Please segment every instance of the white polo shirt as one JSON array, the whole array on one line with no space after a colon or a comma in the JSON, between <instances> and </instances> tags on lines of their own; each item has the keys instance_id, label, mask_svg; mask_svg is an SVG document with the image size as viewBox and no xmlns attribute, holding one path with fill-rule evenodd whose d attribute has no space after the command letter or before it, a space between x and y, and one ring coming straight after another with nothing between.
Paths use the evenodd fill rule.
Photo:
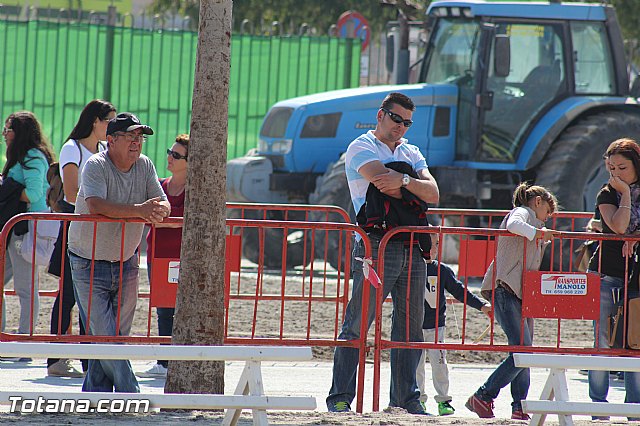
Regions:
<instances>
[{"instance_id":1,"label":"white polo shirt","mask_svg":"<svg viewBox=\"0 0 640 426\"><path fill-rule=\"evenodd\" d=\"M402 138L399 144L392 153L387 145L380 141L375 136L371 130L355 139L349 146L346 153L346 159L345 170L351 197L356 215L364 203L366 198L366 193L370 182L366 179L358 172L361 167L370 162L377 160L384 164L396 161L402 161L410 164L416 173L422 170L428 169L425 158L419 150L417 146L409 144L406 139Z\"/></svg>"}]
</instances>

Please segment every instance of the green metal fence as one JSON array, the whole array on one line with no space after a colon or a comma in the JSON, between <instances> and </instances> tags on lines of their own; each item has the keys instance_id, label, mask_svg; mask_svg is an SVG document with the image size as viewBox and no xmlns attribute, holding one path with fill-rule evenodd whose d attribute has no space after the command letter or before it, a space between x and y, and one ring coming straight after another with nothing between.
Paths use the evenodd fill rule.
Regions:
<instances>
[{"instance_id":1,"label":"green metal fence","mask_svg":"<svg viewBox=\"0 0 640 426\"><path fill-rule=\"evenodd\" d=\"M58 152L85 104L92 98L108 99L121 111L132 111L157 131L144 149L163 173L166 148L171 145L176 134L189 132L197 34L189 31L149 30L72 22L0 20L0 68L3 76L0 83L0 107L3 118L13 111L25 109L33 111L41 121L45 132ZM257 136L262 119L270 106L278 100L328 90L352 87L359 85L360 45L352 40L329 37L289 36L266 36L234 34L232 38L231 74L229 108L228 158L238 157L257 145Z\"/></svg>"}]
</instances>

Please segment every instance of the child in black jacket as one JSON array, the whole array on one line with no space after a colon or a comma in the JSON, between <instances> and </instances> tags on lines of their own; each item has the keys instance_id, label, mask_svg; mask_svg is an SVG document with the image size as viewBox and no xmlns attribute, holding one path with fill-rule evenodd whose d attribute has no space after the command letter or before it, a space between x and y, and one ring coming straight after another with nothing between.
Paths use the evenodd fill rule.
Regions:
<instances>
[{"instance_id":1,"label":"child in black jacket","mask_svg":"<svg viewBox=\"0 0 640 426\"><path fill-rule=\"evenodd\" d=\"M470 292L456 277L450 266L432 259L437 258L438 248L438 234L430 234L432 238L431 253L431 260L427 262L427 281L426 285L423 330L424 342L435 343L436 325L436 306L438 310L438 342L443 343L445 338L446 302L445 289L460 302L464 303L465 292L467 298L466 303L471 307L482 311L486 316L491 316L491 306L487 303ZM449 376L445 350L433 349L425 349L422 354L417 370L417 380L421 395L420 400L423 406L427 399L425 391L425 368L426 356L428 355L431 366L433 384L437 394L434 398L438 405L438 412L440 416L453 414L456 410L450 405L452 397L448 395L449 387Z\"/></svg>"}]
</instances>

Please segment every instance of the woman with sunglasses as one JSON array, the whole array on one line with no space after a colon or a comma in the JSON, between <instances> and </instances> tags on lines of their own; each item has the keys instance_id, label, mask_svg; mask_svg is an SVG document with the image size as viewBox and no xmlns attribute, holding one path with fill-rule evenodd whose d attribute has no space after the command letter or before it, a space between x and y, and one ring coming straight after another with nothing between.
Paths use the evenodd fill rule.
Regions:
<instances>
[{"instance_id":1,"label":"woman with sunglasses","mask_svg":"<svg viewBox=\"0 0 640 426\"><path fill-rule=\"evenodd\" d=\"M65 213L73 213L80 182L81 173L87 161L92 155L105 149L106 132L108 121L116 116L116 109L110 102L97 99L89 102L83 109L76 124L61 149L59 159L64 196L63 200L59 202L54 210ZM51 334L60 335L66 334L70 324L72 310L76 303L69 259L65 248L63 280L52 309L50 329ZM60 377L83 377L83 373L74 368L69 359L62 359L48 358L47 363L47 371L49 376ZM62 249L63 233L68 233L68 224L63 222L49 268L49 274L60 277L62 265ZM81 360L83 371L88 369L88 360ZM79 328L80 334L85 334L84 326L79 319Z\"/></svg>"},{"instance_id":2,"label":"woman with sunglasses","mask_svg":"<svg viewBox=\"0 0 640 426\"><path fill-rule=\"evenodd\" d=\"M49 166L55 159L52 149L42 133L41 126L34 114L28 111L21 111L8 115L2 132L6 145L6 161L2 173L2 178L11 178L25 187L20 197L21 201L27 203L27 212L41 212L48 211L46 200L46 193L49 186L46 176ZM23 258L19 251L24 235L19 236L12 232L7 249L4 282L5 286L12 277L15 290L19 298L20 306L20 313L18 333L27 334L36 329L39 307L39 290L38 273L36 269L33 285L33 302L31 297L32 289L32 265ZM3 308L3 329L5 325Z\"/></svg>"},{"instance_id":3,"label":"woman with sunglasses","mask_svg":"<svg viewBox=\"0 0 640 426\"><path fill-rule=\"evenodd\" d=\"M159 180L171 206L170 217L182 217L184 212L185 188L187 173L187 166L189 135L181 134L176 137L175 142L167 152L167 168L172 176ZM182 228L157 227L150 231L147 237L147 243L148 275L151 282L151 256L158 258L171 258L178 259L180 255ZM175 309L164 307L156 307L159 336L171 336ZM166 377L168 364L167 360L158 360L156 364L146 371L137 373L141 377ZM155 240L159 243L154 245Z\"/></svg>"}]
</instances>

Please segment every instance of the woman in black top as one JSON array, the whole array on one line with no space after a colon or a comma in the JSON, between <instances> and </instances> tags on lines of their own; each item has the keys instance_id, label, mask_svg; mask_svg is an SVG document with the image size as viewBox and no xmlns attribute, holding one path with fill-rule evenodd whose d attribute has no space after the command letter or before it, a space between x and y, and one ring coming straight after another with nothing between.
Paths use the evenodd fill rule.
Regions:
<instances>
[{"instance_id":1,"label":"woman in black top","mask_svg":"<svg viewBox=\"0 0 640 426\"><path fill-rule=\"evenodd\" d=\"M614 141L610 144L604 156L606 165L610 173L609 183L601 189L597 197L597 208L601 216L603 233L616 234L630 234L640 231L640 183L638 182L640 174L640 146L632 139L625 138ZM590 260L589 270L600 272L601 278L600 303L600 327L596 337L596 343L598 348L609 348L608 324L609 318L617 309L617 302L625 298L625 286L632 268L631 261L633 248L631 244L620 241L610 241L604 239ZM606 402L609 385L609 371L589 371L589 396L595 402ZM625 373L626 403L640 403L640 373ZM626 288L630 296L637 296L638 290L636 285L636 289ZM608 420L608 417L593 416L593 419ZM594 330L598 329L594 321Z\"/></svg>"}]
</instances>

